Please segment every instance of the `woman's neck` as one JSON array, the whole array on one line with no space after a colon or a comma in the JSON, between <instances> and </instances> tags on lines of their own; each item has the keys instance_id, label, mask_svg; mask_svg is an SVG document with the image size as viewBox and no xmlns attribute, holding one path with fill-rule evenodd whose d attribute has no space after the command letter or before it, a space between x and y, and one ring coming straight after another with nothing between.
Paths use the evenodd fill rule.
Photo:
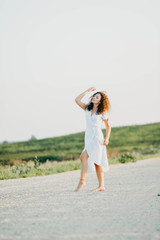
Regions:
<instances>
[{"instance_id":1,"label":"woman's neck","mask_svg":"<svg viewBox=\"0 0 160 240\"><path fill-rule=\"evenodd\" d=\"M98 108L98 104L93 104L93 110L97 110Z\"/></svg>"}]
</instances>

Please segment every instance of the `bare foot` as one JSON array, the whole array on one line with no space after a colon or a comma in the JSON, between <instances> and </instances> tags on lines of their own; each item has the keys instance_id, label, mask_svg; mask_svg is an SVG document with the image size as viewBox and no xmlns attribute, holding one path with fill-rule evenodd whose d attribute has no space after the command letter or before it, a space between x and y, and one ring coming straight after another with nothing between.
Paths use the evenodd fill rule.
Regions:
<instances>
[{"instance_id":1,"label":"bare foot","mask_svg":"<svg viewBox=\"0 0 160 240\"><path fill-rule=\"evenodd\" d=\"M96 189L90 190L94 192L99 191L105 191L105 188L103 187L97 187Z\"/></svg>"},{"instance_id":2,"label":"bare foot","mask_svg":"<svg viewBox=\"0 0 160 240\"><path fill-rule=\"evenodd\" d=\"M79 181L79 183L76 189L75 188L75 192L78 192L87 184L83 181Z\"/></svg>"}]
</instances>

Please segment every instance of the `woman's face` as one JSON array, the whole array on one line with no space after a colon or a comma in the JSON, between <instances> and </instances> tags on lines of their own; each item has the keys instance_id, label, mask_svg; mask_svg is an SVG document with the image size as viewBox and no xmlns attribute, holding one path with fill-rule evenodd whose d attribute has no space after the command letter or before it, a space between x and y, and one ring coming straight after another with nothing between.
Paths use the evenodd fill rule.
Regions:
<instances>
[{"instance_id":1,"label":"woman's face","mask_svg":"<svg viewBox=\"0 0 160 240\"><path fill-rule=\"evenodd\" d=\"M98 93L94 95L93 94L91 101L92 103L99 104L101 99L101 95Z\"/></svg>"}]
</instances>

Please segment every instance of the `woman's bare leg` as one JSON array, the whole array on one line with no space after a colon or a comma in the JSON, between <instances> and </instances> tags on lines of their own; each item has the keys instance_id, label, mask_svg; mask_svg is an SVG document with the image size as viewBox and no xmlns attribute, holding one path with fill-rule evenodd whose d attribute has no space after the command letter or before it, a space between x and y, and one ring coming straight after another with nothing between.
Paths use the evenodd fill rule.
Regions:
<instances>
[{"instance_id":1,"label":"woman's bare leg","mask_svg":"<svg viewBox=\"0 0 160 240\"><path fill-rule=\"evenodd\" d=\"M87 160L89 156L88 155L87 151L86 150L81 154L80 158L81 162L81 173L79 182L77 188L76 187L75 192L77 192L81 190L86 184L85 182L85 178L87 174L88 166Z\"/></svg>"},{"instance_id":2,"label":"woman's bare leg","mask_svg":"<svg viewBox=\"0 0 160 240\"><path fill-rule=\"evenodd\" d=\"M97 188L92 190L93 191L104 191L105 190L104 186L104 182L103 169L101 166L94 163L95 164L96 172L99 184L99 186Z\"/></svg>"}]
</instances>

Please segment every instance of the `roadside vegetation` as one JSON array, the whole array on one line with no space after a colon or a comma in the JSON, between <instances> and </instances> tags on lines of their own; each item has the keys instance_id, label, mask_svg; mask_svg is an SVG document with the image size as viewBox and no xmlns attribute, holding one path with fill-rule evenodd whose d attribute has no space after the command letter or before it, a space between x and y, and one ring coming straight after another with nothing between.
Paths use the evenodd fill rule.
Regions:
<instances>
[{"instance_id":1,"label":"roadside vegetation","mask_svg":"<svg viewBox=\"0 0 160 240\"><path fill-rule=\"evenodd\" d=\"M76 170L80 169L80 161L79 157L84 147L84 132L73 134L58 137L37 140L36 138L33 138L28 141L12 143L8 143L7 141L0 145L0 180L4 179L24 177L39 176L58 173L66 171ZM107 147L107 153L109 161L109 164L125 163L160 156L160 123L151 123L151 124L116 127L112 127L111 132L109 145ZM105 137L105 130L103 130L104 135Z\"/></svg>"}]
</instances>

